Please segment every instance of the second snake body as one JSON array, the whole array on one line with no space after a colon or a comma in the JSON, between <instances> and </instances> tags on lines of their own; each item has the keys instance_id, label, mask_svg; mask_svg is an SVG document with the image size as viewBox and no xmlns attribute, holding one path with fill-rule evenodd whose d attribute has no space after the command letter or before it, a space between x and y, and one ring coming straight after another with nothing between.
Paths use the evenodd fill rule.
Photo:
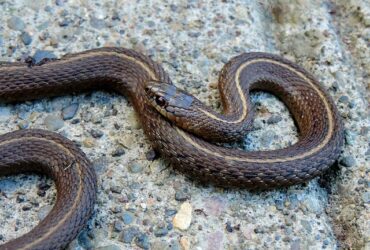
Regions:
<instances>
[{"instance_id":1,"label":"second snake body","mask_svg":"<svg viewBox=\"0 0 370 250\"><path fill-rule=\"evenodd\" d=\"M144 129L154 148L170 161L175 168L201 181L225 187L234 186L242 188L270 188L295 184L306 181L322 173L338 158L343 141L343 131L341 121L336 108L332 100L312 76L299 66L278 56L264 53L246 53L232 59L223 69L220 75L219 84L224 110L223 114L218 114L204 106L196 107L202 117L191 117L192 113L184 121L192 120L188 132L176 127L176 121L167 119L156 110L147 94L148 83L152 81L172 84L170 79L161 66L142 54L131 50L120 48L103 48L65 56L60 59L33 66L21 63L7 64L0 64L0 102L17 102L51 96L56 96L99 89L115 91L129 96L139 116ZM55 209L65 223L78 222L84 224L91 213L92 200L96 197L87 190L96 188L96 179L89 169L89 164L82 152L76 149L63 139L55 138L46 132L32 130L12 133L0 137L0 175L27 170L23 164L46 162L38 152L51 145L52 151L60 146L66 150L67 156L49 163L60 166L57 168L44 166L38 170L52 176L57 184L58 200L67 199L67 192L81 192L79 199L71 202L84 202L88 205L79 218L71 217L71 211L62 212L64 208L56 207ZM299 132L299 142L284 149L248 152L217 146L205 140L208 136L206 126L195 126L202 122L214 127L212 136L223 133L231 138L237 138L248 129L252 120L252 110L249 93L253 90L268 91L278 96L286 105L292 114ZM18 145L25 145L36 150L32 156L13 165L11 160L16 160L17 150L22 151L22 147L12 146L13 153L9 153L9 146L16 137ZM48 235L43 242L34 243L35 249L47 249L58 236ZM63 225L52 224L52 218L48 217L40 224L47 225L51 223L50 230L57 232ZM2 247L6 249L21 248L15 240ZM29 242L38 237L40 232L33 230L27 235ZM67 185L71 178L77 178L77 184L71 187ZM63 238L60 242L71 240L77 233L70 233L69 238ZM82 166L83 171L76 171L76 166ZM67 181L64 171L69 171ZM195 136L193 132L200 133L201 137ZM65 243L60 243L57 247L64 247ZM80 177L87 174L90 178ZM39 137L44 138L41 143ZM21 246L27 248L27 244Z\"/></svg>"}]
</instances>

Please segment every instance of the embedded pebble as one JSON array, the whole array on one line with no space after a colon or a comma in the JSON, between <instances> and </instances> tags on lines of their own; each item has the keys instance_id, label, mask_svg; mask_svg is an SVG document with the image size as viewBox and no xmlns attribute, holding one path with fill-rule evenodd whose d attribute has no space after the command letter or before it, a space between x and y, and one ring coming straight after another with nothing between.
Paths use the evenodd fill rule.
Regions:
<instances>
[{"instance_id":1,"label":"embedded pebble","mask_svg":"<svg viewBox=\"0 0 370 250\"><path fill-rule=\"evenodd\" d=\"M31 44L32 40L32 38L30 34L26 32L22 32L21 37L22 42L26 45L27 45Z\"/></svg>"},{"instance_id":2,"label":"embedded pebble","mask_svg":"<svg viewBox=\"0 0 370 250\"><path fill-rule=\"evenodd\" d=\"M123 222L127 225L132 223L133 222L135 217L133 216L135 215L130 212L124 212L122 216L122 218Z\"/></svg>"},{"instance_id":3,"label":"embedded pebble","mask_svg":"<svg viewBox=\"0 0 370 250\"><path fill-rule=\"evenodd\" d=\"M180 207L180 208L177 213L174 217L173 220L173 224L175 228L182 230L187 230L190 226L192 218L192 205L188 202L184 202Z\"/></svg>"},{"instance_id":4,"label":"embedded pebble","mask_svg":"<svg viewBox=\"0 0 370 250\"><path fill-rule=\"evenodd\" d=\"M144 249L149 249L150 245L150 243L149 239L147 235L143 233L139 233L141 234L138 234L135 240L135 244L141 248Z\"/></svg>"},{"instance_id":5,"label":"embedded pebble","mask_svg":"<svg viewBox=\"0 0 370 250\"><path fill-rule=\"evenodd\" d=\"M11 114L11 111L9 107L0 107L0 122L3 122L10 118Z\"/></svg>"},{"instance_id":6,"label":"embedded pebble","mask_svg":"<svg viewBox=\"0 0 370 250\"><path fill-rule=\"evenodd\" d=\"M347 157L343 157L340 161L340 165L341 164L344 166L349 168L354 166L356 165L356 161L354 157L352 156L345 156Z\"/></svg>"},{"instance_id":7,"label":"embedded pebble","mask_svg":"<svg viewBox=\"0 0 370 250\"><path fill-rule=\"evenodd\" d=\"M143 167L141 163L134 161L135 162L131 162L129 165L129 169L131 173L140 173L143 169Z\"/></svg>"},{"instance_id":8,"label":"embedded pebble","mask_svg":"<svg viewBox=\"0 0 370 250\"><path fill-rule=\"evenodd\" d=\"M178 190L180 191L176 191L175 196L175 200L180 201L184 201L189 199L189 195L186 191L182 190Z\"/></svg>"},{"instance_id":9,"label":"embedded pebble","mask_svg":"<svg viewBox=\"0 0 370 250\"><path fill-rule=\"evenodd\" d=\"M283 118L279 115L275 115L271 116L269 119L268 117L267 123L270 124L275 124L281 121L282 119Z\"/></svg>"},{"instance_id":10,"label":"embedded pebble","mask_svg":"<svg viewBox=\"0 0 370 250\"><path fill-rule=\"evenodd\" d=\"M69 120L73 118L77 112L78 108L79 108L79 104L78 103L74 103L62 109L62 114L63 120Z\"/></svg>"},{"instance_id":11,"label":"embedded pebble","mask_svg":"<svg viewBox=\"0 0 370 250\"><path fill-rule=\"evenodd\" d=\"M33 58L35 62L35 64L39 64L41 62L46 59L55 59L56 57L53 52L49 51L41 50L37 50L33 56Z\"/></svg>"},{"instance_id":12,"label":"embedded pebble","mask_svg":"<svg viewBox=\"0 0 370 250\"><path fill-rule=\"evenodd\" d=\"M47 116L46 116L44 120L44 124L48 130L50 130L55 131L60 129L64 126L64 122L59 116L52 114Z\"/></svg>"},{"instance_id":13,"label":"embedded pebble","mask_svg":"<svg viewBox=\"0 0 370 250\"><path fill-rule=\"evenodd\" d=\"M112 156L114 157L118 157L123 155L125 154L125 150L124 147L120 146L118 147L112 152Z\"/></svg>"},{"instance_id":14,"label":"embedded pebble","mask_svg":"<svg viewBox=\"0 0 370 250\"><path fill-rule=\"evenodd\" d=\"M12 16L12 17L8 19L7 24L9 28L14 30L21 31L25 29L25 24L21 18L16 16Z\"/></svg>"},{"instance_id":15,"label":"embedded pebble","mask_svg":"<svg viewBox=\"0 0 370 250\"><path fill-rule=\"evenodd\" d=\"M338 161L340 171L328 171L324 176L300 185L263 192L252 192L232 188L222 189L209 184L199 184L177 170L153 150L141 127L149 128L151 124L143 124L133 109L134 103L118 94L96 91L4 105L0 107L0 134L18 129L39 128L57 131L76 143L90 159L98 177L98 198L94 215L83 233L69 245L70 249L224 249L264 249L268 248L291 249L304 249L308 246L314 249L334 249L352 242L348 248L362 249L369 236L365 221L368 210L370 183L367 178L370 155L367 126L370 122L367 110L369 97L367 89L370 62L366 37L369 20L369 8L364 1L342 1L324 5L314 1L305 1L295 4L285 0L268 3L251 2L247 5L241 1L200 1L174 2L165 6L156 0L152 2L140 1L131 4L126 8L117 8L116 4L94 0L87 6L84 1L78 6L71 1L57 0L45 5L38 1L2 0L0 6L2 29L0 36L0 61L23 61L36 50L34 57L36 64L74 52L106 46L124 47L142 52L161 64L176 85L186 90L217 111L222 109L217 87L218 72L231 58L244 52L257 51L270 52L281 55L296 62L317 77L319 81L337 105L346 129L346 144ZM34 226L55 200L55 194L33 185L44 178L27 174L13 177L2 177L0 181L0 194L4 208L0 210L0 245L9 239L17 237ZM252 103L257 106L256 119L244 142L235 146L249 150L269 150L289 145L300 137L294 126L294 122L286 108L278 99L267 93L252 92ZM191 226L181 232L173 221L180 215L180 203L191 201L192 213L187 217ZM344 228L344 235L335 235Z\"/></svg>"},{"instance_id":16,"label":"embedded pebble","mask_svg":"<svg viewBox=\"0 0 370 250\"><path fill-rule=\"evenodd\" d=\"M94 129L90 130L90 135L91 133L92 137L97 139L102 137L104 134L104 132L98 129Z\"/></svg>"},{"instance_id":17,"label":"embedded pebble","mask_svg":"<svg viewBox=\"0 0 370 250\"><path fill-rule=\"evenodd\" d=\"M130 227L124 228L124 229L120 235L119 240L125 243L131 243L135 237L137 237L140 233L140 231L138 227L134 227L132 226Z\"/></svg>"},{"instance_id":18,"label":"embedded pebble","mask_svg":"<svg viewBox=\"0 0 370 250\"><path fill-rule=\"evenodd\" d=\"M180 238L180 242L182 249L183 250L190 250L190 242L188 238L189 237L183 236Z\"/></svg>"}]
</instances>

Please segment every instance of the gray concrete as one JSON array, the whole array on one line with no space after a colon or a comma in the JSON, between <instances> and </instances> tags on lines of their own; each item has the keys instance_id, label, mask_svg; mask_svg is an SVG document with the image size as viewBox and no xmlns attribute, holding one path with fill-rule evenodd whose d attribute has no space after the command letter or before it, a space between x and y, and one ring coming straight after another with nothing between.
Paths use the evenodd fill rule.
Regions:
<instances>
[{"instance_id":1,"label":"gray concrete","mask_svg":"<svg viewBox=\"0 0 370 250\"><path fill-rule=\"evenodd\" d=\"M370 200L369 162L370 158L369 137L370 62L369 57L370 22L370 1L355 0L323 1L213 1L140 1L58 0L54 1L0 0L0 61L14 61L32 55L52 57L104 46L117 46L131 48L149 55L164 66L177 86L182 87L216 109L220 106L216 83L219 70L232 57L246 51L262 51L280 54L300 64L316 76L334 99L345 122L346 143L338 164L323 178L318 178L306 184L275 191L253 193L245 190L226 190L197 184L171 168L161 158L150 162L146 156L151 149L129 102L121 96L99 92L75 96L67 96L12 105L0 104L0 133L27 128L41 128L55 131L78 143L93 162L99 178L98 201L88 227L70 245L69 249L255 249L303 249L370 248L369 204ZM55 199L55 189L51 180L34 174L0 178L0 244L21 235L31 229L49 210ZM258 93L253 96L258 112L253 131L247 135L243 147L247 150L263 150L281 148L297 141L297 133L286 107L270 94ZM173 224L173 217L182 215L192 220L190 226ZM182 208L190 206L191 213L184 212Z\"/></svg>"}]
</instances>

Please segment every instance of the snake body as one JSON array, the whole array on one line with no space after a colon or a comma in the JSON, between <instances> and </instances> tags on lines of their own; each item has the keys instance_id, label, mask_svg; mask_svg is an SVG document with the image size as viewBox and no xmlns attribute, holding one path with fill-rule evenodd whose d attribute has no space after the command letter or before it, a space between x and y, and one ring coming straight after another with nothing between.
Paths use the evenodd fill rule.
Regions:
<instances>
[{"instance_id":1,"label":"snake body","mask_svg":"<svg viewBox=\"0 0 370 250\"><path fill-rule=\"evenodd\" d=\"M264 53L246 53L233 58L225 66L220 74L219 85L224 112L221 116L203 105L198 110L211 125L216 127L215 134L223 133L236 138L250 126L252 109L249 96L250 90L262 90L274 93L285 103L291 112L299 131L299 141L294 145L278 150L249 152L217 146L195 135L192 130L186 131L177 127L175 122L164 117L153 105L147 94L148 82L155 81L173 85L170 79L161 66L142 54L129 49L117 48L101 48L65 56L59 59L32 66L21 63L10 63L0 64L0 101L9 103L94 90L98 89L118 92L129 96L139 116L145 132L155 149L171 162L175 168L198 180L225 187L234 186L244 188L270 188L291 185L304 182L322 173L335 161L340 153L343 140L342 124L336 108L331 98L310 74L295 64L278 56ZM63 247L74 238L90 216L95 198L96 178L87 159L79 149L66 139L49 132L38 130L25 130L5 134L0 137L0 176L27 171L36 171L44 173L52 177L57 185L57 201L51 213L35 228L27 234L0 247L2 249L54 249ZM195 132L207 138L205 126L198 126ZM232 127L238 129L237 133L229 132ZM225 130L217 127L226 124ZM194 120L193 124L197 124L200 120Z\"/></svg>"}]
</instances>

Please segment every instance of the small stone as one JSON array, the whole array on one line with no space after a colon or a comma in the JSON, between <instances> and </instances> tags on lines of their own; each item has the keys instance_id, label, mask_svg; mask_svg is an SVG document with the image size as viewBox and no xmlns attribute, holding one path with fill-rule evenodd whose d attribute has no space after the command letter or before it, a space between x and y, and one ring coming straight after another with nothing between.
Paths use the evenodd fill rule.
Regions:
<instances>
[{"instance_id":1,"label":"small stone","mask_svg":"<svg viewBox=\"0 0 370 250\"><path fill-rule=\"evenodd\" d=\"M179 211L178 212L174 217L173 219L173 223L174 227L179 229L182 230L187 230L190 226L192 218L192 207L190 203L188 202L184 202L180 207Z\"/></svg>"},{"instance_id":2,"label":"small stone","mask_svg":"<svg viewBox=\"0 0 370 250\"><path fill-rule=\"evenodd\" d=\"M78 236L78 243L83 247L86 249L91 249L93 248L93 244L86 230L82 231Z\"/></svg>"},{"instance_id":3,"label":"small stone","mask_svg":"<svg viewBox=\"0 0 370 250\"><path fill-rule=\"evenodd\" d=\"M154 231L154 235L157 237L162 237L168 234L168 230L165 226L164 228L160 227L158 229L157 227Z\"/></svg>"},{"instance_id":4,"label":"small stone","mask_svg":"<svg viewBox=\"0 0 370 250\"><path fill-rule=\"evenodd\" d=\"M346 167L352 167L356 165L356 161L354 157L352 156L345 156L347 157L343 157L340 161L340 164Z\"/></svg>"},{"instance_id":5,"label":"small stone","mask_svg":"<svg viewBox=\"0 0 370 250\"><path fill-rule=\"evenodd\" d=\"M176 214L177 212L177 210L173 209L166 209L165 212L165 216L172 216Z\"/></svg>"},{"instance_id":6,"label":"small stone","mask_svg":"<svg viewBox=\"0 0 370 250\"><path fill-rule=\"evenodd\" d=\"M98 174L104 173L107 169L109 163L107 158L105 157L100 157L93 161L93 166L95 170Z\"/></svg>"},{"instance_id":7,"label":"small stone","mask_svg":"<svg viewBox=\"0 0 370 250\"><path fill-rule=\"evenodd\" d=\"M23 120L19 121L17 124L19 129L26 129L29 125L29 123L27 121Z\"/></svg>"},{"instance_id":8,"label":"small stone","mask_svg":"<svg viewBox=\"0 0 370 250\"><path fill-rule=\"evenodd\" d=\"M41 207L38 212L38 217L40 221L44 219L46 217L53 207L54 206L48 205L44 205L46 206Z\"/></svg>"},{"instance_id":9,"label":"small stone","mask_svg":"<svg viewBox=\"0 0 370 250\"><path fill-rule=\"evenodd\" d=\"M159 157L155 150L149 150L146 154L146 158L148 161L152 161L158 158Z\"/></svg>"},{"instance_id":10,"label":"small stone","mask_svg":"<svg viewBox=\"0 0 370 250\"><path fill-rule=\"evenodd\" d=\"M137 246L143 249L149 249L150 245L148 236L146 234L142 233L140 233L136 238L135 242Z\"/></svg>"},{"instance_id":11,"label":"small stone","mask_svg":"<svg viewBox=\"0 0 370 250\"><path fill-rule=\"evenodd\" d=\"M370 191L368 192L364 192L362 195L362 200L365 202L363 203L369 204L370 202Z\"/></svg>"},{"instance_id":12,"label":"small stone","mask_svg":"<svg viewBox=\"0 0 370 250\"><path fill-rule=\"evenodd\" d=\"M230 233L234 232L233 231L233 227L232 227L230 222L227 222L226 225L226 230Z\"/></svg>"},{"instance_id":13,"label":"small stone","mask_svg":"<svg viewBox=\"0 0 370 250\"><path fill-rule=\"evenodd\" d=\"M33 58L35 62L35 64L39 64L42 61L46 59L54 59L58 58L50 51L42 50L37 50L35 54L34 53Z\"/></svg>"},{"instance_id":14,"label":"small stone","mask_svg":"<svg viewBox=\"0 0 370 250\"><path fill-rule=\"evenodd\" d=\"M90 25L95 28L97 29L101 29L105 28L105 23L103 19L100 19L93 16L90 20Z\"/></svg>"},{"instance_id":15,"label":"small stone","mask_svg":"<svg viewBox=\"0 0 370 250\"><path fill-rule=\"evenodd\" d=\"M32 38L29 33L25 32L22 32L21 37L22 42L26 45L27 45L31 44L32 40Z\"/></svg>"},{"instance_id":16,"label":"small stone","mask_svg":"<svg viewBox=\"0 0 370 250\"><path fill-rule=\"evenodd\" d=\"M268 117L267 124L275 124L281 121L282 119L283 118L279 115L272 115L269 119Z\"/></svg>"},{"instance_id":17,"label":"small stone","mask_svg":"<svg viewBox=\"0 0 370 250\"><path fill-rule=\"evenodd\" d=\"M139 163L135 161L133 162L129 165L129 169L131 173L139 173L143 170L143 166Z\"/></svg>"},{"instance_id":18,"label":"small stone","mask_svg":"<svg viewBox=\"0 0 370 250\"><path fill-rule=\"evenodd\" d=\"M131 243L135 237L137 237L140 233L139 229L136 227L129 227L124 229L119 238L119 240L125 243Z\"/></svg>"},{"instance_id":19,"label":"small stone","mask_svg":"<svg viewBox=\"0 0 370 250\"><path fill-rule=\"evenodd\" d=\"M182 248L182 250L189 250L190 248L190 242L188 238L189 237L183 236L180 238L180 244Z\"/></svg>"},{"instance_id":20,"label":"small stone","mask_svg":"<svg viewBox=\"0 0 370 250\"><path fill-rule=\"evenodd\" d=\"M117 232L121 232L123 230L123 226L122 222L118 221L115 221L114 224L114 231Z\"/></svg>"},{"instance_id":21,"label":"small stone","mask_svg":"<svg viewBox=\"0 0 370 250\"><path fill-rule=\"evenodd\" d=\"M338 102L340 102L346 104L349 102L349 97L347 96L343 96L345 95L341 96L338 100Z\"/></svg>"},{"instance_id":22,"label":"small stone","mask_svg":"<svg viewBox=\"0 0 370 250\"><path fill-rule=\"evenodd\" d=\"M123 213L122 218L123 222L127 225L131 224L134 220L134 214L130 213L132 212L127 212L127 211Z\"/></svg>"},{"instance_id":23,"label":"small stone","mask_svg":"<svg viewBox=\"0 0 370 250\"><path fill-rule=\"evenodd\" d=\"M60 27L64 27L68 26L71 22L72 21L66 18L65 18L58 23Z\"/></svg>"},{"instance_id":24,"label":"small stone","mask_svg":"<svg viewBox=\"0 0 370 250\"><path fill-rule=\"evenodd\" d=\"M52 114L47 116L46 116L44 120L44 125L48 128L46 129L54 131L58 130L64 126L64 124L63 120L59 118L60 117Z\"/></svg>"},{"instance_id":25,"label":"small stone","mask_svg":"<svg viewBox=\"0 0 370 250\"><path fill-rule=\"evenodd\" d=\"M311 211L317 214L321 214L323 210L322 203L315 197L311 196L304 200L304 203L309 211Z\"/></svg>"},{"instance_id":26,"label":"small stone","mask_svg":"<svg viewBox=\"0 0 370 250\"><path fill-rule=\"evenodd\" d=\"M7 24L10 29L21 31L25 29L25 25L21 18L20 18L16 16L12 16L9 20L8 18Z\"/></svg>"},{"instance_id":27,"label":"small stone","mask_svg":"<svg viewBox=\"0 0 370 250\"><path fill-rule=\"evenodd\" d=\"M93 129L91 131L90 129L90 134L91 134L93 138L101 138L104 134L101 130Z\"/></svg>"},{"instance_id":28,"label":"small stone","mask_svg":"<svg viewBox=\"0 0 370 250\"><path fill-rule=\"evenodd\" d=\"M72 119L75 115L79 107L79 104L78 103L74 103L62 109L62 116L63 120L68 120Z\"/></svg>"},{"instance_id":29,"label":"small stone","mask_svg":"<svg viewBox=\"0 0 370 250\"><path fill-rule=\"evenodd\" d=\"M181 191L177 191L175 194L175 200L180 201L185 201L189 199L189 196L187 192L180 190Z\"/></svg>"},{"instance_id":30,"label":"small stone","mask_svg":"<svg viewBox=\"0 0 370 250\"><path fill-rule=\"evenodd\" d=\"M89 138L87 138L82 141L83 146L87 148L91 148L95 146L95 142L91 139Z\"/></svg>"},{"instance_id":31,"label":"small stone","mask_svg":"<svg viewBox=\"0 0 370 250\"><path fill-rule=\"evenodd\" d=\"M9 107L0 107L0 122L3 122L9 119L11 115L11 111Z\"/></svg>"},{"instance_id":32,"label":"small stone","mask_svg":"<svg viewBox=\"0 0 370 250\"><path fill-rule=\"evenodd\" d=\"M134 129L139 129L141 126L141 124L138 118L138 117L135 112L132 112L128 114L127 119L129 124L131 124L131 127Z\"/></svg>"},{"instance_id":33,"label":"small stone","mask_svg":"<svg viewBox=\"0 0 370 250\"><path fill-rule=\"evenodd\" d=\"M115 193L120 194L121 193L123 188L119 186L115 185L116 186L111 186L110 189L112 193Z\"/></svg>"},{"instance_id":34,"label":"small stone","mask_svg":"<svg viewBox=\"0 0 370 250\"><path fill-rule=\"evenodd\" d=\"M57 6L63 6L66 1L67 3L67 0L56 0L55 2Z\"/></svg>"},{"instance_id":35,"label":"small stone","mask_svg":"<svg viewBox=\"0 0 370 250\"><path fill-rule=\"evenodd\" d=\"M27 200L27 197L25 195L21 194L17 196L16 201L17 203L21 203Z\"/></svg>"},{"instance_id":36,"label":"small stone","mask_svg":"<svg viewBox=\"0 0 370 250\"><path fill-rule=\"evenodd\" d=\"M114 157L118 157L123 155L125 154L125 150L124 147L120 146L118 147L112 152L112 156Z\"/></svg>"}]
</instances>

